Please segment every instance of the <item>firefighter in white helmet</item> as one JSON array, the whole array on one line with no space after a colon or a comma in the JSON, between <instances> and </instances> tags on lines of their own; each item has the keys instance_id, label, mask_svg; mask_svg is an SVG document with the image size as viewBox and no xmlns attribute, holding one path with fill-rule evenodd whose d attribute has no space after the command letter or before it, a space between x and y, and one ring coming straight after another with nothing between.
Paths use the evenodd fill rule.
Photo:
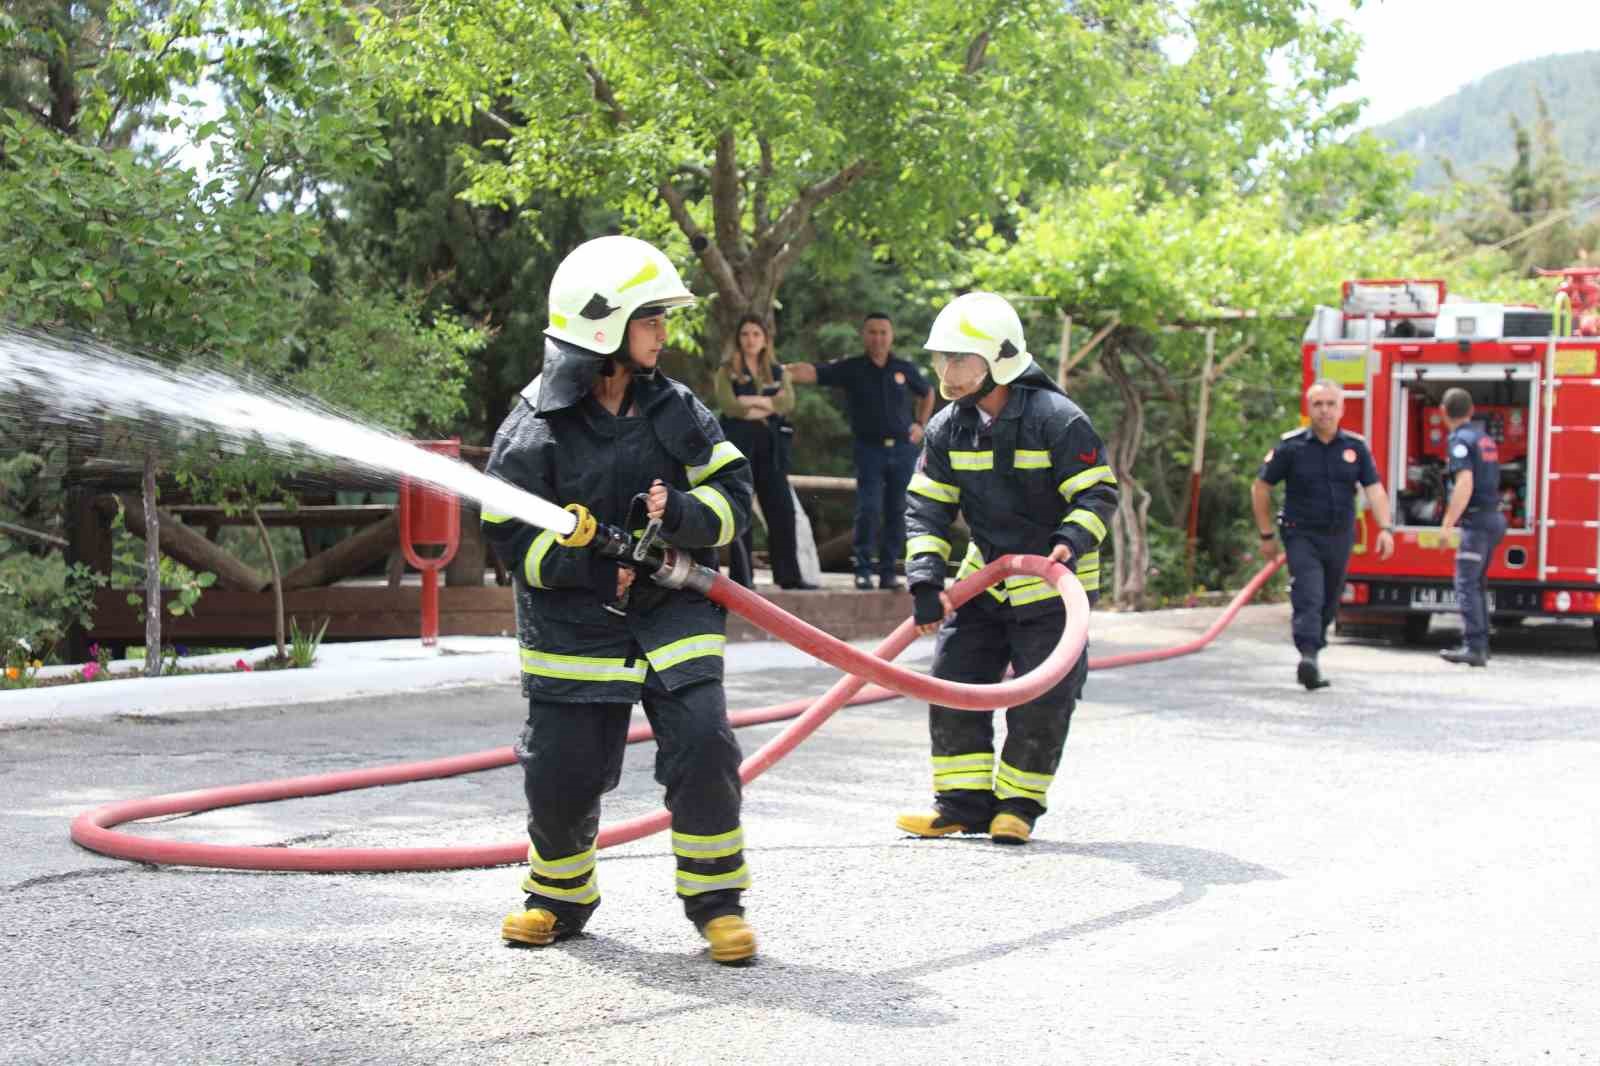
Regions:
<instances>
[{"instance_id":1,"label":"firefighter in white helmet","mask_svg":"<svg viewBox=\"0 0 1600 1066\"><path fill-rule=\"evenodd\" d=\"M1064 624L1064 603L1051 584L1033 576L1010 577L953 611L944 586L954 520L963 515L972 535L957 577L963 577L1003 554L1042 555L1072 568L1093 601L1099 588L1099 550L1117 501L1116 483L1103 446L1086 415L1033 363L1015 310L998 294L975 292L956 297L938 314L927 340L947 405L932 418L908 499L907 576L921 633L938 631L933 676L968 683L997 683L1009 664L1019 675L1038 665L1055 648ZM993 714L930 706L934 810L898 816L897 827L918 837L938 837L963 832L986 833L998 844L1027 843L1057 768L1087 671L1087 649L1064 679L1048 693L1008 710L1006 743L996 759Z\"/></svg>"},{"instance_id":2,"label":"firefighter in white helmet","mask_svg":"<svg viewBox=\"0 0 1600 1066\"><path fill-rule=\"evenodd\" d=\"M642 702L659 744L654 770L671 812L677 893L717 962L739 962L755 955L755 937L742 915L741 894L751 880L742 852L740 751L727 719L723 683L724 611L694 591L664 589L583 545L500 514L483 514L485 534L515 576L519 644L528 718L515 749L525 772L530 847L523 908L505 918L500 932L510 944L541 946L582 930L599 902L595 846L602 794L618 783L633 703ZM565 258L551 282L544 367L498 430L487 470L544 498L582 507L603 523L635 532L657 518L663 538L708 566L748 523L752 478L746 458L724 438L716 417L684 386L655 369L665 338L665 313L694 301L668 257L642 240L611 235L586 242Z\"/></svg>"}]
</instances>

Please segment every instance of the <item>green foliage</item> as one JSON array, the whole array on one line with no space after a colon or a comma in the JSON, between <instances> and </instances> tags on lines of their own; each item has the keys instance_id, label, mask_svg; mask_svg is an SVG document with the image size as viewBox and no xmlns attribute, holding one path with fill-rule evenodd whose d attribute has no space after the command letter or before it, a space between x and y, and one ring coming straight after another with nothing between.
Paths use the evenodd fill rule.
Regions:
<instances>
[{"instance_id":1,"label":"green foliage","mask_svg":"<svg viewBox=\"0 0 1600 1066\"><path fill-rule=\"evenodd\" d=\"M36 660L51 662L71 625L90 622L94 589L105 584L107 579L80 564L69 566L55 553L32 554L0 533L0 643L6 667L20 667Z\"/></svg>"},{"instance_id":2,"label":"green foliage","mask_svg":"<svg viewBox=\"0 0 1600 1066\"><path fill-rule=\"evenodd\" d=\"M320 627L314 633L309 630L301 630L296 617L290 617L290 640L288 650L288 657L291 665L296 668L307 668L314 664L321 641L332 618L325 618Z\"/></svg>"},{"instance_id":3,"label":"green foliage","mask_svg":"<svg viewBox=\"0 0 1600 1066\"><path fill-rule=\"evenodd\" d=\"M1434 190L1449 185L1456 176L1477 177L1490 167L1504 168L1514 163L1514 144L1505 131L1508 116L1526 126L1537 122L1540 97L1549 105L1555 141L1564 155L1583 171L1600 169L1600 111L1595 106L1595 85L1600 72L1600 50L1547 56L1512 65L1480 78L1449 97L1375 128L1373 134L1396 150L1410 154L1417 159L1416 185ZM1553 33L1552 48L1562 47L1562 40Z\"/></svg>"},{"instance_id":4,"label":"green foliage","mask_svg":"<svg viewBox=\"0 0 1600 1066\"><path fill-rule=\"evenodd\" d=\"M144 604L144 597L138 590L146 588L146 573L143 541L127 534L124 513L120 507L110 523L113 536L112 570L106 581L112 588L127 591L126 602L135 607ZM160 587L171 594L165 608L173 616L193 615L204 590L215 585L216 575L208 571L196 572L166 555L159 559Z\"/></svg>"}]
</instances>

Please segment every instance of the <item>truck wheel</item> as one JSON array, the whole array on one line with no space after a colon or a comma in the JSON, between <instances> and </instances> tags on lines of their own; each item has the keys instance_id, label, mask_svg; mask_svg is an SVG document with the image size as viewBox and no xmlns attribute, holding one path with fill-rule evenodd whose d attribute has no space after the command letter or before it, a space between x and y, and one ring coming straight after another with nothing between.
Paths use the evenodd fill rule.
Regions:
<instances>
[{"instance_id":1,"label":"truck wheel","mask_svg":"<svg viewBox=\"0 0 1600 1066\"><path fill-rule=\"evenodd\" d=\"M1431 615L1424 613L1412 613L1406 615L1403 626L1403 642L1408 645L1416 645L1424 642L1428 633L1431 620Z\"/></svg>"}]
</instances>

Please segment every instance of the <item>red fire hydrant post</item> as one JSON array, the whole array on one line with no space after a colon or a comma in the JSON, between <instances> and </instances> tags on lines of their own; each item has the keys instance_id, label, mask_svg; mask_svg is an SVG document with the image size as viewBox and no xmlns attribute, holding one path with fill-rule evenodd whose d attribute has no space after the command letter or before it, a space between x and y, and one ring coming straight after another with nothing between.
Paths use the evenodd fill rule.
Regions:
<instances>
[{"instance_id":1,"label":"red fire hydrant post","mask_svg":"<svg viewBox=\"0 0 1600 1066\"><path fill-rule=\"evenodd\" d=\"M422 573L421 608L421 639L424 646L436 646L439 632L438 574L453 558L459 546L460 528L460 510L457 496L406 480L401 481L398 525L401 548L406 561ZM441 441L420 441L412 442L427 450L459 459L460 441L459 437ZM433 554L421 555L418 548L433 549Z\"/></svg>"}]
</instances>

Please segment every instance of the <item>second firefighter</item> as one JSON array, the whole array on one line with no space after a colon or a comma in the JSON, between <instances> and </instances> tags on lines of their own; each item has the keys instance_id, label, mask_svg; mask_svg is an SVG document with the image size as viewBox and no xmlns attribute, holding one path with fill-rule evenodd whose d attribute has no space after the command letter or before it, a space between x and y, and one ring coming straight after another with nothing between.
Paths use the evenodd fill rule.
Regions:
<instances>
[{"instance_id":1,"label":"second firefighter","mask_svg":"<svg viewBox=\"0 0 1600 1066\"><path fill-rule=\"evenodd\" d=\"M953 299L937 316L925 347L933 352L941 395L952 402L931 419L917 473L908 488L906 570L920 632L937 632L933 677L969 683L997 683L1009 665L1019 675L1037 666L1055 648L1065 623L1065 605L1055 588L1037 576L1012 576L954 611L943 590L955 519L964 516L972 538L956 577L964 577L1004 554L1045 556L1072 568L1093 602L1099 587L1100 547L1117 502L1116 480L1089 418L1032 362L1015 309L997 294L974 292ZM1045 805L1087 672L1087 648L1065 678L1041 697L1007 710L1007 737L996 759L993 714L929 706L934 810L899 815L897 827L919 837L936 837L965 832L986 832L996 843L1025 844Z\"/></svg>"}]
</instances>

